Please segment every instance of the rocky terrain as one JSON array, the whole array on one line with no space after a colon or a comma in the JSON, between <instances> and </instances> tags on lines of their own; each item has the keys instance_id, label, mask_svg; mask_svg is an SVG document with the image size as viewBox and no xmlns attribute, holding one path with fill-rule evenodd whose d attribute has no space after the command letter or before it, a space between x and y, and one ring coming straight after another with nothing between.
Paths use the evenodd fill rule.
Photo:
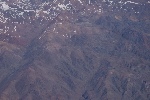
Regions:
<instances>
[{"instance_id":1,"label":"rocky terrain","mask_svg":"<svg viewBox=\"0 0 150 100\"><path fill-rule=\"evenodd\" d=\"M13 0L0 0L0 100L150 100L150 24L150 1L146 0L133 0L131 1L123 0L77 0Z\"/></svg>"}]
</instances>

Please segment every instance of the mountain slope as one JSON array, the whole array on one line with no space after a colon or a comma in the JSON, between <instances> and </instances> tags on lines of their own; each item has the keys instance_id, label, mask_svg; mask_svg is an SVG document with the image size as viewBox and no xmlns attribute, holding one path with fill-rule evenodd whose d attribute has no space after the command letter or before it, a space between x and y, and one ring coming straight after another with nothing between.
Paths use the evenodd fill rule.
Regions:
<instances>
[{"instance_id":1,"label":"mountain slope","mask_svg":"<svg viewBox=\"0 0 150 100\"><path fill-rule=\"evenodd\" d=\"M149 7L149 2L145 1L139 1L133 2L124 1L120 2L116 1L113 2L109 1L99 1L97 0L88 2L84 1L78 1L71 0L70 2L66 0L61 2L57 1L46 1L38 0L37 2L31 1L18 2L14 0L15 4L10 1L3 3L2 1L2 7L6 7L1 9L1 13L4 17L5 23L3 20L0 25L1 29L0 38L0 68L1 70L0 75L0 100L150 100L150 77L149 79L150 72L150 37L149 32L150 20L148 11ZM15 15L19 17L13 17L11 13L15 13ZM23 15L19 16L17 15L23 11ZM12 8L18 8L13 11ZM112 8L114 7L121 7L119 8ZM127 10L123 9L127 7ZM24 7L27 8L23 10ZM20 11L19 13L15 11Z\"/></svg>"}]
</instances>

